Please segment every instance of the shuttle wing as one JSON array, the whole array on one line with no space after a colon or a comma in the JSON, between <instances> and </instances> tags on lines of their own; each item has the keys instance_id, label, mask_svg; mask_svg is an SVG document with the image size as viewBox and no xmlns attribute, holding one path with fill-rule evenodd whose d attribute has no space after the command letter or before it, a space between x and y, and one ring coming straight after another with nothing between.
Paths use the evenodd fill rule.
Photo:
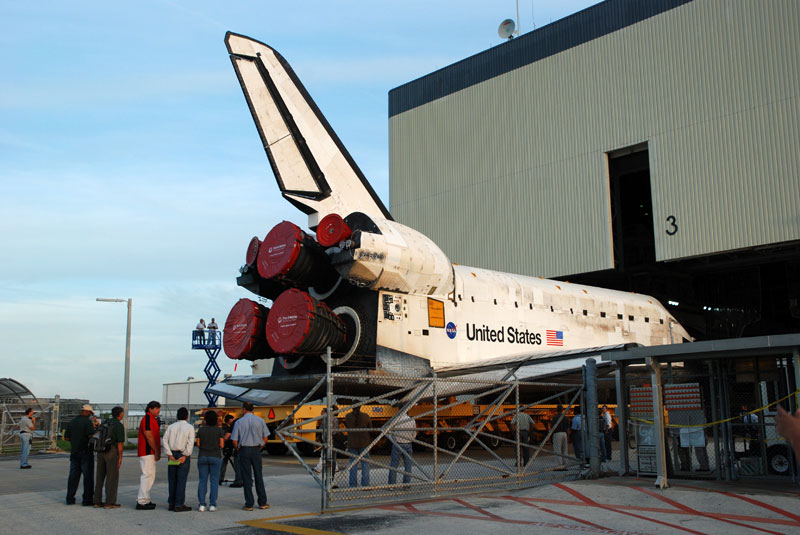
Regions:
<instances>
[{"instance_id":1,"label":"shuttle wing","mask_svg":"<svg viewBox=\"0 0 800 535\"><path fill-rule=\"evenodd\" d=\"M268 45L229 31L226 35L226 45L280 189L286 199L309 216L309 228L316 228L320 220L330 213L347 214L359 211L375 217L392 219L388 211L314 102L286 60Z\"/></svg>"}]
</instances>

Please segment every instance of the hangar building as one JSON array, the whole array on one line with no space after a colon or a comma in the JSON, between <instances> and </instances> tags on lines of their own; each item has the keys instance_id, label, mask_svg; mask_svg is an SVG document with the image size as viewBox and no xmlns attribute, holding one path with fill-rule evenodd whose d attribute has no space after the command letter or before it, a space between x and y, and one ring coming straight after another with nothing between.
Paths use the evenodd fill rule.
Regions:
<instances>
[{"instance_id":1,"label":"hangar building","mask_svg":"<svg viewBox=\"0 0 800 535\"><path fill-rule=\"evenodd\" d=\"M800 331L800 3L793 0L608 0L408 83L389 92L391 211L394 217L433 238L455 263L651 294L664 302L698 340Z\"/></svg>"}]
</instances>

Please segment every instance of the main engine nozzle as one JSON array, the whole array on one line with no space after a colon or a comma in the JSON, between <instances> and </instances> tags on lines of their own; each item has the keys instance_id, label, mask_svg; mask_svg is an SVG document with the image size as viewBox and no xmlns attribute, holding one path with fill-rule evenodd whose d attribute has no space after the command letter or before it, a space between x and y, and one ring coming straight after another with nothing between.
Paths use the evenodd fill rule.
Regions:
<instances>
[{"instance_id":1,"label":"main engine nozzle","mask_svg":"<svg viewBox=\"0 0 800 535\"><path fill-rule=\"evenodd\" d=\"M341 216L334 213L327 215L322 219L317 227L316 232L318 242L324 247L331 247L346 239L352 235L352 230Z\"/></svg>"},{"instance_id":2,"label":"main engine nozzle","mask_svg":"<svg viewBox=\"0 0 800 535\"><path fill-rule=\"evenodd\" d=\"M313 238L291 222L283 221L274 227L267 235L258 248L257 269L262 278L276 280L295 287L313 288L320 293L326 292L335 285L339 277L322 248Z\"/></svg>"},{"instance_id":3,"label":"main engine nozzle","mask_svg":"<svg viewBox=\"0 0 800 535\"><path fill-rule=\"evenodd\" d=\"M257 236L254 236L249 243L246 253L246 265L250 266L254 266L257 261L260 248L262 243Z\"/></svg>"},{"instance_id":4,"label":"main engine nozzle","mask_svg":"<svg viewBox=\"0 0 800 535\"><path fill-rule=\"evenodd\" d=\"M266 326L267 340L270 346L276 353L284 355L320 355L329 345L334 352L345 352L348 348L347 326L324 302L313 298L307 293L297 289L289 289L281 294L275 301L268 317Z\"/></svg>"},{"instance_id":5,"label":"main engine nozzle","mask_svg":"<svg viewBox=\"0 0 800 535\"><path fill-rule=\"evenodd\" d=\"M225 323L223 345L224 351L229 358L234 359L255 360L260 359L273 358L277 356L267 342L265 335L265 327L270 309L248 299L242 298L234 305L229 313Z\"/></svg>"}]
</instances>

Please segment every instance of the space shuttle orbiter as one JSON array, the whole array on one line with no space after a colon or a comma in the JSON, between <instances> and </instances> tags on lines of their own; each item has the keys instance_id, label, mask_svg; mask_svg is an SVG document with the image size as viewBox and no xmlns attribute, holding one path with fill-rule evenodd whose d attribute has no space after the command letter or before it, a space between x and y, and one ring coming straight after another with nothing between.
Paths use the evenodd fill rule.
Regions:
<instances>
[{"instance_id":1,"label":"space shuttle orbiter","mask_svg":"<svg viewBox=\"0 0 800 535\"><path fill-rule=\"evenodd\" d=\"M283 197L308 215L310 233L287 221L279 223L262 239L252 238L237 284L273 302L271 308L250 299L242 299L233 306L225 325L224 349L229 358L254 360L275 357L291 373L307 372L323 365L320 356L331 346L335 367L377 369L400 373L472 365L495 360L630 343L653 345L680 342L691 337L656 299L647 296L457 265L428 237L393 219L285 59L271 47L247 37L229 32L225 37L228 51Z\"/></svg>"}]
</instances>

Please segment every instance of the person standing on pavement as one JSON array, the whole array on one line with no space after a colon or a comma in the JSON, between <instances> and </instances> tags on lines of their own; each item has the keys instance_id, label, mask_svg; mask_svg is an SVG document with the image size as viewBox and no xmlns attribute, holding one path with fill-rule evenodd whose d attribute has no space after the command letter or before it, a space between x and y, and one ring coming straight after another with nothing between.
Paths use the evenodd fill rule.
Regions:
<instances>
[{"instance_id":1,"label":"person standing on pavement","mask_svg":"<svg viewBox=\"0 0 800 535\"><path fill-rule=\"evenodd\" d=\"M531 416L524 412L518 411L512 419L511 424L515 429L519 428L519 437L521 453L522 466L527 466L530 452L529 447L530 435L534 424Z\"/></svg>"},{"instance_id":2,"label":"person standing on pavement","mask_svg":"<svg viewBox=\"0 0 800 535\"><path fill-rule=\"evenodd\" d=\"M270 433L263 419L252 414L254 409L252 402L243 402L243 416L237 420L234 426L231 438L238 453L240 467L242 474L245 502L243 509L251 512L254 507L254 500L252 488L254 479L258 501L259 510L269 508L262 472L261 450L266 443Z\"/></svg>"},{"instance_id":3,"label":"person standing on pavement","mask_svg":"<svg viewBox=\"0 0 800 535\"><path fill-rule=\"evenodd\" d=\"M575 456L579 461L588 463L588 458L583 457L585 453L584 449L583 430L586 429L586 421L585 416L581 414L581 410L580 406L575 406L574 413L570 428L570 433L573 445Z\"/></svg>"},{"instance_id":4,"label":"person standing on pavement","mask_svg":"<svg viewBox=\"0 0 800 535\"><path fill-rule=\"evenodd\" d=\"M613 426L612 417L608 409L607 405L602 405L602 418L601 422L606 455L605 460L610 462L612 459L612 436Z\"/></svg>"},{"instance_id":5,"label":"person standing on pavement","mask_svg":"<svg viewBox=\"0 0 800 535\"><path fill-rule=\"evenodd\" d=\"M317 439L323 445L320 448L320 454L318 462L313 469L313 472L320 474L322 470L325 453L326 435L326 430L328 425L327 408L323 407L321 411L321 419L317 422L316 433Z\"/></svg>"},{"instance_id":6,"label":"person standing on pavement","mask_svg":"<svg viewBox=\"0 0 800 535\"><path fill-rule=\"evenodd\" d=\"M156 477L155 463L161 458L161 441L158 417L160 413L160 403L156 401L150 401L146 408L146 412L139 425L138 440L138 456L142 474L140 480L136 510L154 510L157 505L150 501L150 492Z\"/></svg>"},{"instance_id":7,"label":"person standing on pavement","mask_svg":"<svg viewBox=\"0 0 800 535\"><path fill-rule=\"evenodd\" d=\"M28 459L31 447L32 434L35 427L35 423L34 408L27 408L24 415L20 420L19 433L21 452L20 469L30 469L32 465L28 464Z\"/></svg>"},{"instance_id":8,"label":"person standing on pavement","mask_svg":"<svg viewBox=\"0 0 800 535\"><path fill-rule=\"evenodd\" d=\"M188 423L188 408L180 407L177 412L177 421L168 427L164 435L162 443L164 452L168 457L168 483L169 487L168 504L168 511L183 512L193 510L190 506L185 506L185 490L190 468L190 461L195 439L195 432L193 426Z\"/></svg>"},{"instance_id":9,"label":"person standing on pavement","mask_svg":"<svg viewBox=\"0 0 800 535\"><path fill-rule=\"evenodd\" d=\"M224 417L225 422L223 425L224 437L225 441L223 451L223 458L221 464L221 469L219 479L219 486L224 482L228 464L230 463L234 470L234 481L228 486L232 488L238 488L243 487L238 457L238 453L232 442L231 437L235 420L233 415L229 414Z\"/></svg>"},{"instance_id":10,"label":"person standing on pavement","mask_svg":"<svg viewBox=\"0 0 800 535\"><path fill-rule=\"evenodd\" d=\"M410 483L412 466L413 441L416 437L416 423L405 410L398 418L392 430L393 440L390 459L390 469L388 479L389 486L395 484L397 474L395 470L398 466L402 456L404 464L403 485Z\"/></svg>"},{"instance_id":11,"label":"person standing on pavement","mask_svg":"<svg viewBox=\"0 0 800 535\"><path fill-rule=\"evenodd\" d=\"M326 407L322 409L322 417L317 425L317 436L322 445L318 462L313 471L318 474L322 472L323 466L323 460L326 454L327 442L327 428L329 419ZM335 415L330 423L331 427L332 456L331 454L332 468L332 473L336 473L337 469L337 457L336 448L342 448L342 445L338 443L342 440L339 433L339 422ZM335 413L339 408L333 404L332 409Z\"/></svg>"},{"instance_id":12,"label":"person standing on pavement","mask_svg":"<svg viewBox=\"0 0 800 535\"><path fill-rule=\"evenodd\" d=\"M67 426L64 438L70 442L70 467L67 486L66 505L76 504L75 495L82 475L84 480L84 489L82 499L82 506L93 506L94 488L94 456L89 447L89 440L94 433L95 427L90 417L93 413L92 405L84 404L79 415L72 419Z\"/></svg>"},{"instance_id":13,"label":"person standing on pavement","mask_svg":"<svg viewBox=\"0 0 800 535\"><path fill-rule=\"evenodd\" d=\"M556 470L564 470L566 466L568 455L568 440L569 420L561 404L559 404L556 410L558 415L556 417L557 422L554 430L552 439L554 452L558 457L559 464Z\"/></svg>"},{"instance_id":14,"label":"person standing on pavement","mask_svg":"<svg viewBox=\"0 0 800 535\"><path fill-rule=\"evenodd\" d=\"M121 466L124 446L126 439L124 426L121 422L124 416L123 407L117 406L112 408L111 416L104 424L110 426L110 435L112 442L110 449L105 452L98 452L97 457L97 466L94 499L94 508L103 507L107 509L119 508L121 504L117 503L117 497L119 478L119 471ZM104 503L102 499L104 482L106 491L106 499Z\"/></svg>"},{"instance_id":15,"label":"person standing on pavement","mask_svg":"<svg viewBox=\"0 0 800 535\"><path fill-rule=\"evenodd\" d=\"M349 476L349 483L350 487L357 487L357 477L358 465L361 464L361 486L369 486L370 467L369 464L369 451L365 451L370 443L370 431L367 430L372 427L372 422L369 416L361 411L361 406L357 405L345 416L345 423L347 430L347 450L351 457L351 462L361 457L361 462L353 462Z\"/></svg>"},{"instance_id":16,"label":"person standing on pavement","mask_svg":"<svg viewBox=\"0 0 800 535\"><path fill-rule=\"evenodd\" d=\"M216 511L220 473L222 458L221 452L225 441L225 433L223 429L217 426L218 416L215 410L207 410L204 415L204 425L199 428L197 432L196 444L198 448L198 467L199 477L197 493L199 502L198 511L203 512L207 510L211 512ZM206 491L210 480L210 488L209 501L206 503Z\"/></svg>"}]
</instances>

